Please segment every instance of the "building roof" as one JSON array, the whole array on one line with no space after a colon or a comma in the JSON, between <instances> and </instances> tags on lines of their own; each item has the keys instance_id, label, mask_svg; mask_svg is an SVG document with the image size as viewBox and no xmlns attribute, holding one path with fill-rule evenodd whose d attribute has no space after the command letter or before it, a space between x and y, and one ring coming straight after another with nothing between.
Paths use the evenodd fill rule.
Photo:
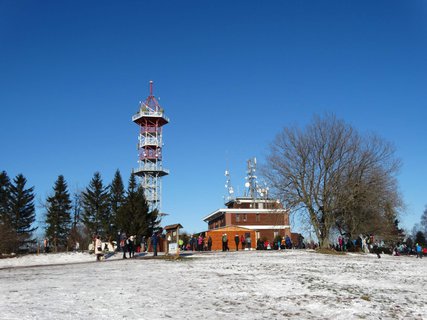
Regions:
<instances>
[{"instance_id":1,"label":"building roof","mask_svg":"<svg viewBox=\"0 0 427 320\"><path fill-rule=\"evenodd\" d=\"M237 198L229 200L225 205L228 206L235 202L238 203L280 203L280 201L276 199L272 199L256 198L256 199L249 197L237 197Z\"/></svg>"},{"instance_id":2,"label":"building roof","mask_svg":"<svg viewBox=\"0 0 427 320\"><path fill-rule=\"evenodd\" d=\"M174 225L169 225L164 227L164 230L168 230L173 229L182 228L184 227L180 224L172 224Z\"/></svg>"}]
</instances>

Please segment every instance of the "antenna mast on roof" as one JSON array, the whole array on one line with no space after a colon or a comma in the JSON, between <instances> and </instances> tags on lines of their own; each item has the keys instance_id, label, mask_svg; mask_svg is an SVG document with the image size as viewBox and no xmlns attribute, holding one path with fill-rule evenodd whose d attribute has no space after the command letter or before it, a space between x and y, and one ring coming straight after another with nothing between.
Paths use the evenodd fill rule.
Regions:
<instances>
[{"instance_id":1,"label":"antenna mast on roof","mask_svg":"<svg viewBox=\"0 0 427 320\"><path fill-rule=\"evenodd\" d=\"M251 199L255 200L258 198L262 198L266 199L268 198L268 194L269 188L265 185L263 188L259 185L256 174L256 166L257 162L255 157L252 159L247 160L247 176L244 178L247 180L245 184L246 189L245 192L245 196L248 197L253 198Z\"/></svg>"},{"instance_id":2,"label":"antenna mast on roof","mask_svg":"<svg viewBox=\"0 0 427 320\"><path fill-rule=\"evenodd\" d=\"M227 190L227 194L225 198L227 202L233 199L234 199L234 190L231 184L231 180L229 171L227 170L225 171L226 181L225 187Z\"/></svg>"}]
</instances>

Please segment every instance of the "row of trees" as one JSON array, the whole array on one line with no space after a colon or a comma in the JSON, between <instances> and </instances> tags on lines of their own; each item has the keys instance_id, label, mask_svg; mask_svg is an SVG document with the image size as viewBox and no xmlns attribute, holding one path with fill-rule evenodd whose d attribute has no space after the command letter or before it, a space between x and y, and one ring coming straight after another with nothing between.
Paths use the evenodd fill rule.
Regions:
<instances>
[{"instance_id":1,"label":"row of trees","mask_svg":"<svg viewBox=\"0 0 427 320\"><path fill-rule=\"evenodd\" d=\"M83 191L75 193L72 200L64 177L60 175L55 182L52 194L48 197L43 205L45 209L45 237L49 239L54 251L69 249L77 242L86 247L94 234L99 235L104 239L115 240L116 235L121 232L138 236L149 235L160 228L160 216L157 210L150 211L145 197L143 188L137 183L135 175L131 174L129 181L128 188L125 190L119 169L117 170L110 185L105 185L99 172L95 173L87 188ZM21 173L11 183L7 174L4 170L0 176L0 234L1 252L17 252L36 242L33 233L36 229L35 225L34 188L25 188L26 180Z\"/></svg>"},{"instance_id":2,"label":"row of trees","mask_svg":"<svg viewBox=\"0 0 427 320\"><path fill-rule=\"evenodd\" d=\"M402 232L398 228L398 213L403 205L395 178L401 162L394 157L394 149L392 145L375 135L362 136L350 125L332 115L316 116L306 128L285 128L274 140L264 173L285 205L313 229L322 248L329 248L331 236L336 233L356 238L360 234L374 234L386 240L397 241Z\"/></svg>"}]
</instances>

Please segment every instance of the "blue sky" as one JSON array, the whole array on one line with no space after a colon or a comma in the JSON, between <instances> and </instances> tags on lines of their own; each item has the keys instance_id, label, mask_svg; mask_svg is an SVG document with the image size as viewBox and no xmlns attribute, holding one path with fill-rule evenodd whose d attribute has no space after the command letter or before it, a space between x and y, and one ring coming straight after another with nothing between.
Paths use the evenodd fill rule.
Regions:
<instances>
[{"instance_id":1,"label":"blue sky","mask_svg":"<svg viewBox=\"0 0 427 320\"><path fill-rule=\"evenodd\" d=\"M11 178L21 172L35 188L38 201L43 201L51 192L58 175L63 173L71 191L86 188L95 171L100 171L105 183L110 183L116 169L120 169L126 185L132 168L137 166L137 127L130 118L138 109L138 102L148 96L148 81L154 80L154 92L171 121L164 129L164 166L172 172L163 181L163 211L169 214L163 224L180 222L188 232L205 230L204 216L223 206L225 170L230 169L234 189L243 191L246 160L255 156L261 164L268 153L268 146L283 127L293 125L304 126L317 114L332 112L364 133L375 132L394 144L403 164L398 180L406 206L401 218L404 227L409 229L418 222L426 204L427 158L427 110L427 3L423 1L82 1L25 1L1 0L0 5L0 170L6 170Z\"/></svg>"}]
</instances>

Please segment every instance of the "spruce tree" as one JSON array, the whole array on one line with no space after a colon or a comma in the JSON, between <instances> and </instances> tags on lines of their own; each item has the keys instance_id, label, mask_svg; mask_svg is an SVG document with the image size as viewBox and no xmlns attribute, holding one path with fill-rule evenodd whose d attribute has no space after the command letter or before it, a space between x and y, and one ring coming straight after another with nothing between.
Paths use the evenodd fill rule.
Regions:
<instances>
[{"instance_id":1,"label":"spruce tree","mask_svg":"<svg viewBox=\"0 0 427 320\"><path fill-rule=\"evenodd\" d=\"M36 242L32 237L32 232L38 228L32 226L35 221L35 212L33 187L26 189L25 186L27 180L22 174L18 174L15 178L10 186L10 215L11 225L17 236L17 244L14 250L18 250L20 247Z\"/></svg>"},{"instance_id":2,"label":"spruce tree","mask_svg":"<svg viewBox=\"0 0 427 320\"><path fill-rule=\"evenodd\" d=\"M129 182L128 188L126 193L126 197L122 207L120 208L118 217L118 221L120 229L125 232L129 235L139 235L137 236L147 235L148 223L148 205L144 195L144 191L142 187L137 185L135 175L132 173L130 177Z\"/></svg>"},{"instance_id":3,"label":"spruce tree","mask_svg":"<svg viewBox=\"0 0 427 320\"><path fill-rule=\"evenodd\" d=\"M5 170L0 173L0 253L4 252L7 253L14 251L17 245L17 240L16 231L12 228L11 221L10 198L10 190L11 182Z\"/></svg>"},{"instance_id":4,"label":"spruce tree","mask_svg":"<svg viewBox=\"0 0 427 320\"><path fill-rule=\"evenodd\" d=\"M111 236L115 234L119 231L118 224L119 215L119 211L124 202L125 198L125 191L121 175L119 170L117 170L112 181L110 191L111 218L113 225L111 229Z\"/></svg>"},{"instance_id":5,"label":"spruce tree","mask_svg":"<svg viewBox=\"0 0 427 320\"><path fill-rule=\"evenodd\" d=\"M54 187L54 194L50 197L47 198L46 235L52 242L55 252L58 252L58 246L67 246L67 243L71 228L71 211L72 207L69 193L67 189L67 185L63 176L59 175Z\"/></svg>"},{"instance_id":6,"label":"spruce tree","mask_svg":"<svg viewBox=\"0 0 427 320\"><path fill-rule=\"evenodd\" d=\"M109 219L110 208L109 203L109 186L104 186L100 173L96 171L89 185L82 194L83 209L82 220L85 225L91 234L93 235L97 234L105 238L107 235L111 221Z\"/></svg>"},{"instance_id":7,"label":"spruce tree","mask_svg":"<svg viewBox=\"0 0 427 320\"><path fill-rule=\"evenodd\" d=\"M10 180L5 170L0 173L0 224L4 225L9 223L10 205Z\"/></svg>"},{"instance_id":8,"label":"spruce tree","mask_svg":"<svg viewBox=\"0 0 427 320\"><path fill-rule=\"evenodd\" d=\"M416 234L415 238L415 242L421 245L421 246L425 246L427 244L426 242L426 238L423 232L422 231L418 231Z\"/></svg>"},{"instance_id":9,"label":"spruce tree","mask_svg":"<svg viewBox=\"0 0 427 320\"><path fill-rule=\"evenodd\" d=\"M420 222L422 229L422 230L426 238L427 236L427 205L421 217L421 221Z\"/></svg>"},{"instance_id":10,"label":"spruce tree","mask_svg":"<svg viewBox=\"0 0 427 320\"><path fill-rule=\"evenodd\" d=\"M150 235L155 234L153 233L157 232L161 231L162 228L160 226L161 221L161 217L159 212L158 209L154 209L148 213L147 222L148 220L147 230L147 234Z\"/></svg>"}]
</instances>

